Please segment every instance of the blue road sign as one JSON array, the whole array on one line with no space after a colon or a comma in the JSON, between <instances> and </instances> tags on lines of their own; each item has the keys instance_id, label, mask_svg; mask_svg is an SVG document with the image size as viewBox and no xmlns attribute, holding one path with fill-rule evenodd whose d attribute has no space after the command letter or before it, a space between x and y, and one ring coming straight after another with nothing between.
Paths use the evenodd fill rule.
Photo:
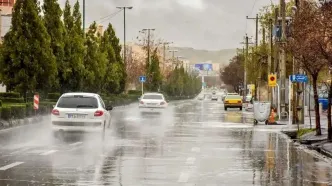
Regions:
<instances>
[{"instance_id":1,"label":"blue road sign","mask_svg":"<svg viewBox=\"0 0 332 186\"><path fill-rule=\"evenodd\" d=\"M140 82L142 83L146 82L146 76L140 76L139 79Z\"/></svg>"},{"instance_id":2,"label":"blue road sign","mask_svg":"<svg viewBox=\"0 0 332 186\"><path fill-rule=\"evenodd\" d=\"M307 83L308 81L308 76L301 74L296 74L294 75L290 75L290 78L291 82L303 83Z\"/></svg>"}]
</instances>

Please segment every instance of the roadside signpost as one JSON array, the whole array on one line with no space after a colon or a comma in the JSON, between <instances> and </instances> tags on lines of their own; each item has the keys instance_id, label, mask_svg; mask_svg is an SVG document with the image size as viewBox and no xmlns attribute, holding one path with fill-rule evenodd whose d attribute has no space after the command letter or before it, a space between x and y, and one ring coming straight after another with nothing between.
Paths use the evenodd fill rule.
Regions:
<instances>
[{"instance_id":1,"label":"roadside signpost","mask_svg":"<svg viewBox=\"0 0 332 186\"><path fill-rule=\"evenodd\" d=\"M141 81L142 89L142 96L144 93L144 84L146 81L146 76L140 76L139 79L140 83Z\"/></svg>"},{"instance_id":2,"label":"roadside signpost","mask_svg":"<svg viewBox=\"0 0 332 186\"><path fill-rule=\"evenodd\" d=\"M308 76L303 74L293 74L295 75L290 75L289 78L289 110L288 108L289 112L288 116L289 118L289 125L292 125L292 123L291 116L292 118L291 105L292 100L291 98L294 93L293 90L293 83L307 83L308 81Z\"/></svg>"},{"instance_id":3,"label":"roadside signpost","mask_svg":"<svg viewBox=\"0 0 332 186\"><path fill-rule=\"evenodd\" d=\"M290 81L293 83L307 83L308 81L308 76L301 74L294 74L296 75L291 75L290 77Z\"/></svg>"}]
</instances>

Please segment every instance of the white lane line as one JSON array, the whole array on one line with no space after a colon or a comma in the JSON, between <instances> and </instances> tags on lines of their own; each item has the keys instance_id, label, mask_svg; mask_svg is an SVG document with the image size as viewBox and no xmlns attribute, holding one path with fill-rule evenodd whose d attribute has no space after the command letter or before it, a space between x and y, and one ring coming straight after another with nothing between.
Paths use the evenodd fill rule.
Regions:
<instances>
[{"instance_id":1,"label":"white lane line","mask_svg":"<svg viewBox=\"0 0 332 186\"><path fill-rule=\"evenodd\" d=\"M198 147L193 147L191 150L191 151L196 152L200 152L200 148Z\"/></svg>"},{"instance_id":2,"label":"white lane line","mask_svg":"<svg viewBox=\"0 0 332 186\"><path fill-rule=\"evenodd\" d=\"M21 153L23 152L31 149L31 147L26 147L28 148L24 148L10 153L11 155Z\"/></svg>"},{"instance_id":3,"label":"white lane line","mask_svg":"<svg viewBox=\"0 0 332 186\"><path fill-rule=\"evenodd\" d=\"M179 177L178 182L183 183L184 183L188 182L189 176L189 172L181 172L180 176Z\"/></svg>"},{"instance_id":4,"label":"white lane line","mask_svg":"<svg viewBox=\"0 0 332 186\"><path fill-rule=\"evenodd\" d=\"M189 157L188 159L187 157L186 164L194 164L194 163L196 159L195 157Z\"/></svg>"},{"instance_id":5,"label":"white lane line","mask_svg":"<svg viewBox=\"0 0 332 186\"><path fill-rule=\"evenodd\" d=\"M71 146L76 146L82 144L84 142L75 142L77 143L68 144Z\"/></svg>"},{"instance_id":6,"label":"white lane line","mask_svg":"<svg viewBox=\"0 0 332 186\"><path fill-rule=\"evenodd\" d=\"M57 152L59 150L51 150L46 152L39 154L41 155L45 155L43 156L47 155Z\"/></svg>"},{"instance_id":7,"label":"white lane line","mask_svg":"<svg viewBox=\"0 0 332 186\"><path fill-rule=\"evenodd\" d=\"M23 162L16 162L2 167L0 167L0 171L4 171L11 168L19 165L25 163Z\"/></svg>"}]
</instances>

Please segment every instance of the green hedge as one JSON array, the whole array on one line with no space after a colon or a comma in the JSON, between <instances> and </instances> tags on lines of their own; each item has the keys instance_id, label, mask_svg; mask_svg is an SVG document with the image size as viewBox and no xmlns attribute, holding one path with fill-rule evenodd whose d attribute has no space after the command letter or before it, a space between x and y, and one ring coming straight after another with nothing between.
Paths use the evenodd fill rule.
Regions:
<instances>
[{"instance_id":1,"label":"green hedge","mask_svg":"<svg viewBox=\"0 0 332 186\"><path fill-rule=\"evenodd\" d=\"M4 98L0 98L0 99L2 102L3 103L25 103L25 100L22 98L10 98L6 97Z\"/></svg>"},{"instance_id":2,"label":"green hedge","mask_svg":"<svg viewBox=\"0 0 332 186\"><path fill-rule=\"evenodd\" d=\"M14 105L16 106L12 106L10 107L12 115L12 118L18 119L22 119L26 117L26 105Z\"/></svg>"},{"instance_id":3,"label":"green hedge","mask_svg":"<svg viewBox=\"0 0 332 186\"><path fill-rule=\"evenodd\" d=\"M1 118L5 120L11 119L12 117L11 107L2 107L1 112Z\"/></svg>"},{"instance_id":4,"label":"green hedge","mask_svg":"<svg viewBox=\"0 0 332 186\"><path fill-rule=\"evenodd\" d=\"M58 100L61 95L60 93L48 93L47 98L47 99L52 100Z\"/></svg>"},{"instance_id":5,"label":"green hedge","mask_svg":"<svg viewBox=\"0 0 332 186\"><path fill-rule=\"evenodd\" d=\"M20 94L15 92L0 92L0 97L3 98L20 98Z\"/></svg>"}]
</instances>

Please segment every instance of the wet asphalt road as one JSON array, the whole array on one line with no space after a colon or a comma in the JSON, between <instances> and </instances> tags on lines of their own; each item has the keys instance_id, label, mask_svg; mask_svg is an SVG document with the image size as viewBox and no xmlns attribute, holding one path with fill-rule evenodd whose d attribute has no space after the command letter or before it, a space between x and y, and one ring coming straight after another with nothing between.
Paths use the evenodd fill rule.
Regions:
<instances>
[{"instance_id":1,"label":"wet asphalt road","mask_svg":"<svg viewBox=\"0 0 332 186\"><path fill-rule=\"evenodd\" d=\"M113 112L112 126L106 131L104 142L99 134L77 134L70 136L64 141L59 141L53 138L49 127L49 123L37 124L0 132L0 186L15 185L25 186L32 185L80 185L95 186L99 185L132 186L162 185L167 186L204 186L237 185L241 186L252 185L284 185L288 186L307 185L327 185L332 184L332 164L330 160L320 158L309 152L296 146L277 132L269 130L264 130L264 127L253 127L251 113L235 109L225 112L221 102L201 101L187 101L171 103L168 109L161 113L140 114L136 104L124 107L116 108Z\"/></svg>"}]
</instances>

